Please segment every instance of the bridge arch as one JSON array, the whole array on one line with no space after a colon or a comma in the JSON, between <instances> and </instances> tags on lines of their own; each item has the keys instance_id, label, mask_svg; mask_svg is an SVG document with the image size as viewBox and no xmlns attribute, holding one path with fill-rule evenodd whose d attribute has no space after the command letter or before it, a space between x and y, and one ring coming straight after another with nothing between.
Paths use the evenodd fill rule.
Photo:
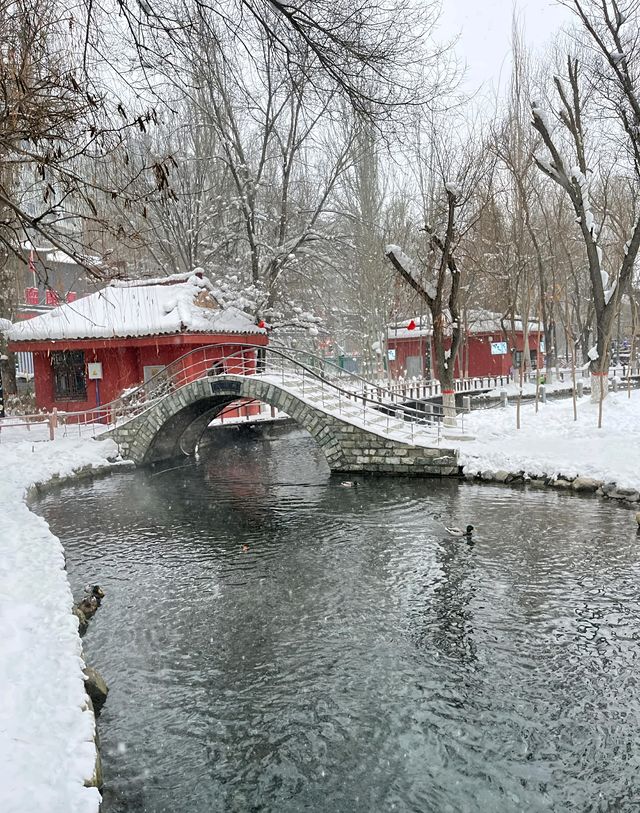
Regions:
<instances>
[{"instance_id":1,"label":"bridge arch","mask_svg":"<svg viewBox=\"0 0 640 813\"><path fill-rule=\"evenodd\" d=\"M144 419L130 449L130 453L136 461L146 465L184 454L192 454L206 426L225 408L239 399L257 400L284 411L313 437L322 450L331 468L341 464L341 449L332 439L327 427L327 420L322 420L318 411L294 395L275 385L250 377L227 375L219 375L190 383L166 398L144 415Z\"/></svg>"}]
</instances>

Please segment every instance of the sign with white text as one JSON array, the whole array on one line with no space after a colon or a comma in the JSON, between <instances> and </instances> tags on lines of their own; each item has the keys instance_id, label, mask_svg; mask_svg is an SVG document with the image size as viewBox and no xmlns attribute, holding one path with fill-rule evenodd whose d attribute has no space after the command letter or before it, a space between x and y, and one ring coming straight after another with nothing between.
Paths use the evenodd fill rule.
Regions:
<instances>
[{"instance_id":1,"label":"sign with white text","mask_svg":"<svg viewBox=\"0 0 640 813\"><path fill-rule=\"evenodd\" d=\"M506 355L508 351L506 342L491 342L491 355Z\"/></svg>"}]
</instances>

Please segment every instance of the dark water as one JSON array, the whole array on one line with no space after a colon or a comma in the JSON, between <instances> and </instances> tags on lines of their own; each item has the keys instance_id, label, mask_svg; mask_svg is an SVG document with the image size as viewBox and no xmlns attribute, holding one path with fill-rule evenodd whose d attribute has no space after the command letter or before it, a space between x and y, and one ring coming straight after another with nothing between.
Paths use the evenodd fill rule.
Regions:
<instances>
[{"instance_id":1,"label":"dark water","mask_svg":"<svg viewBox=\"0 0 640 813\"><path fill-rule=\"evenodd\" d=\"M77 595L86 582L99 582L108 594L85 639L86 658L104 674L112 689L99 723L106 779L104 813L247 811L640 811L640 714L638 665L640 548L629 512L599 501L565 494L423 480L371 479L349 489L331 476L311 440L303 435L269 441L234 437L233 445L213 450L198 466L120 476L50 495L39 508L66 546L70 580ZM475 546L445 538L439 518L478 527Z\"/></svg>"}]
</instances>

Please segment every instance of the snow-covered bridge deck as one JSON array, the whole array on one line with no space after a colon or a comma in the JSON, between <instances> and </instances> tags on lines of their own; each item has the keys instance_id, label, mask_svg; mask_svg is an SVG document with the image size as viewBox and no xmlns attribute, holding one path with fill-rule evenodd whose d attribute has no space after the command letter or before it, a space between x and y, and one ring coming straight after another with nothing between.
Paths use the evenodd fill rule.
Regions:
<instances>
[{"instance_id":1,"label":"snow-covered bridge deck","mask_svg":"<svg viewBox=\"0 0 640 813\"><path fill-rule=\"evenodd\" d=\"M332 470L434 475L457 474L457 454L446 447L447 436L463 433L463 426L445 430L440 420L427 418L419 411L404 407L391 410L392 394L382 388L375 387L375 397L365 390L368 383L360 379L349 389L280 349L270 349L258 372L252 357L249 362L239 353L217 364L215 374L204 364L194 371L191 364L185 368L186 357L175 363L175 370L165 370L154 384L147 384L143 392L131 394L132 401L128 408L121 405L116 427L107 433L119 444L124 456L139 464L147 464L193 452L206 426L231 403L239 399L259 400L283 411L311 433L322 450ZM243 358L242 369L238 370L238 358Z\"/></svg>"}]
</instances>

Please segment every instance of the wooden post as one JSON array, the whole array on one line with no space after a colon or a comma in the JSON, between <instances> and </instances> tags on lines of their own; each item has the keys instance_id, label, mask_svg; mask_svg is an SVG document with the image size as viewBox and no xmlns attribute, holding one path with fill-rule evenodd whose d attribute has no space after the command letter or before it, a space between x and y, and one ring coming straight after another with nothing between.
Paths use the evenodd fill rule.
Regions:
<instances>
[{"instance_id":1,"label":"wooden post","mask_svg":"<svg viewBox=\"0 0 640 813\"><path fill-rule=\"evenodd\" d=\"M48 421L49 421L49 438L52 442L55 438L55 430L57 427L57 408L54 407L52 413L50 413Z\"/></svg>"}]
</instances>

